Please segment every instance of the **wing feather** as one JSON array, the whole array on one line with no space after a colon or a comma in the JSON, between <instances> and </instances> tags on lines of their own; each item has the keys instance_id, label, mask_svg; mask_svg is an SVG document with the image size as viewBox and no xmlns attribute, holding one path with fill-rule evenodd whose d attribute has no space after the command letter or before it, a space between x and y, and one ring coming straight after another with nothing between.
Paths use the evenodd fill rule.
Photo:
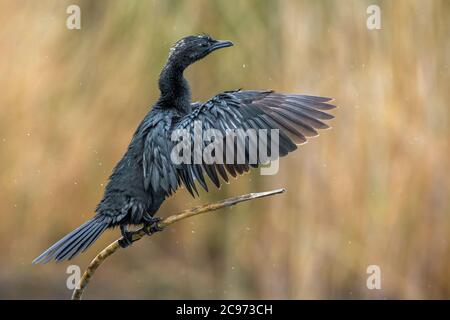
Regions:
<instances>
[{"instance_id":1,"label":"wing feather","mask_svg":"<svg viewBox=\"0 0 450 320\"><path fill-rule=\"evenodd\" d=\"M284 156L296 149L297 145L305 143L308 137L318 136L317 130L330 128L324 121L335 117L323 111L335 108L335 106L329 103L332 99L324 97L294 94L283 94L270 91L242 91L230 91L219 94L203 104L196 104L192 112L184 117L175 125L174 129L187 129L193 137L194 122L198 121L201 125L202 130L213 129L219 130L225 136L229 135L229 130L267 129L265 130L279 129L279 144L275 147L279 148L279 156ZM241 137L236 139L234 145L230 146L224 142L222 163L206 164L183 164L182 169L178 170L179 179L186 187L191 194L198 193L195 187L195 180L208 192L208 186L204 176L204 172L216 187L220 187L221 181L219 177L225 182L229 182L229 175L235 177L249 171L250 167L257 167L271 158L271 135L269 134L266 142L247 136L244 142ZM237 157L235 152L232 163L226 163L226 154L236 150L238 141L245 146L245 163L237 163ZM249 163L250 150L258 150L257 163ZM268 156L264 159L260 157L259 149L266 148Z\"/></svg>"}]
</instances>

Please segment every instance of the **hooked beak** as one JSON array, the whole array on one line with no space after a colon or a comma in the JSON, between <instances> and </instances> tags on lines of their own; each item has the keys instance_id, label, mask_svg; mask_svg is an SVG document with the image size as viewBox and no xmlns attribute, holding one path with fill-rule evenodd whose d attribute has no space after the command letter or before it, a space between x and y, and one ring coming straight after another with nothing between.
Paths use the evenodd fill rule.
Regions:
<instances>
[{"instance_id":1,"label":"hooked beak","mask_svg":"<svg viewBox=\"0 0 450 320\"><path fill-rule=\"evenodd\" d=\"M231 41L225 40L217 40L211 47L210 45L209 52L215 51L215 50L228 47L233 46L233 43Z\"/></svg>"}]
</instances>

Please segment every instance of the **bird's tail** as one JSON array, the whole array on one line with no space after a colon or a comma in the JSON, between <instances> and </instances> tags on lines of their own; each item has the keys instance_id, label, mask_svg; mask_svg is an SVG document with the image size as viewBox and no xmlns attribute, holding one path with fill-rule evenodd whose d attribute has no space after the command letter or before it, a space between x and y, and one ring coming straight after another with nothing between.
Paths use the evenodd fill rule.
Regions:
<instances>
[{"instance_id":1,"label":"bird's tail","mask_svg":"<svg viewBox=\"0 0 450 320\"><path fill-rule=\"evenodd\" d=\"M32 264L46 263L53 259L57 261L69 260L81 252L85 251L102 233L108 227L109 223L102 217L97 216L90 220L71 232L54 244L34 260Z\"/></svg>"}]
</instances>

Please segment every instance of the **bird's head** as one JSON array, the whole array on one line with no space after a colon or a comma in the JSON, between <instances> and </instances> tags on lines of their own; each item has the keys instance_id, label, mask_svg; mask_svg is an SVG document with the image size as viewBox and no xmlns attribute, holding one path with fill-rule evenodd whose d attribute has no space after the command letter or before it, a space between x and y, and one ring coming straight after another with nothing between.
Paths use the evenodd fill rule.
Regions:
<instances>
[{"instance_id":1,"label":"bird's head","mask_svg":"<svg viewBox=\"0 0 450 320\"><path fill-rule=\"evenodd\" d=\"M183 68L187 67L191 64L205 57L212 52L218 49L229 47L233 45L232 41L222 40L214 40L211 36L202 34L203 35L188 36L183 38L179 40L171 47L169 57L169 61L178 65Z\"/></svg>"}]
</instances>

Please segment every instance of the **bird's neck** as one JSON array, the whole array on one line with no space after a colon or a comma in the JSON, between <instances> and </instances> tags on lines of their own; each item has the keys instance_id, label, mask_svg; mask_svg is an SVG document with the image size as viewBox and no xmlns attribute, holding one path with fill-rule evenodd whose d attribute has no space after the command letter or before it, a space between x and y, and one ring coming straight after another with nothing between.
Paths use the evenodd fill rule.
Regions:
<instances>
[{"instance_id":1,"label":"bird's neck","mask_svg":"<svg viewBox=\"0 0 450 320\"><path fill-rule=\"evenodd\" d=\"M186 111L190 108L191 98L190 90L189 85L183 74L185 68L178 66L174 64L169 61L164 67L161 73L159 81L159 88L161 93L160 100L160 104L165 107L171 108L175 108L181 111Z\"/></svg>"}]
</instances>

